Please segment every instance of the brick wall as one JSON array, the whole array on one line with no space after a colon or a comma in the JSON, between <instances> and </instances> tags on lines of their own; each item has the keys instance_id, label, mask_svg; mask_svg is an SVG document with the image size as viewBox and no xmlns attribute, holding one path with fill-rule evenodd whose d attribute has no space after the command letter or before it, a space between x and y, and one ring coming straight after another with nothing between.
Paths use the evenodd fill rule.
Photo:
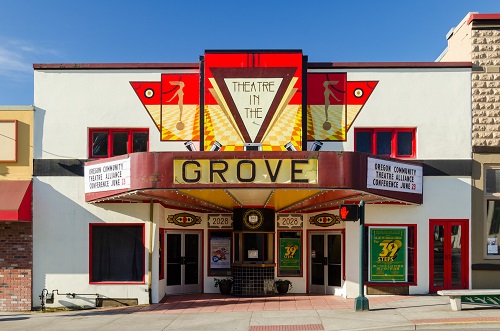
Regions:
<instances>
[{"instance_id":1,"label":"brick wall","mask_svg":"<svg viewBox=\"0 0 500 331\"><path fill-rule=\"evenodd\" d=\"M0 221L0 311L22 311L31 310L32 304L31 296L32 288L32 259L33 255L32 244L32 222L4 222Z\"/></svg>"},{"instance_id":2,"label":"brick wall","mask_svg":"<svg viewBox=\"0 0 500 331\"><path fill-rule=\"evenodd\" d=\"M491 29L482 29L472 30L472 60L473 64L472 83L472 146L500 146L500 29L489 28Z\"/></svg>"}]
</instances>

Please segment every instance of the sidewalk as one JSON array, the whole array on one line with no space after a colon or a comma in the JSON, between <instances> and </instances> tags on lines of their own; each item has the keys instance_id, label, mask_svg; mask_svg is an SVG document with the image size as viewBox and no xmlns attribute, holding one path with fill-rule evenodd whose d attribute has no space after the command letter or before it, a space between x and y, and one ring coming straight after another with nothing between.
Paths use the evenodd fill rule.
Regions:
<instances>
[{"instance_id":1,"label":"sidewalk","mask_svg":"<svg viewBox=\"0 0 500 331\"><path fill-rule=\"evenodd\" d=\"M464 305L462 311L452 311L448 298L433 295L411 296L368 296L370 311L354 312L354 299L345 299L340 297L317 295L292 295L252 298L225 296L218 294L170 296L162 303L152 305L79 311L47 313L38 312L22 313L0 313L0 330L113 330L117 331L136 330L188 330L221 331L230 330L253 331L341 330L382 330L386 329L399 330L450 329L500 329L500 309L469 305Z\"/></svg>"}]
</instances>

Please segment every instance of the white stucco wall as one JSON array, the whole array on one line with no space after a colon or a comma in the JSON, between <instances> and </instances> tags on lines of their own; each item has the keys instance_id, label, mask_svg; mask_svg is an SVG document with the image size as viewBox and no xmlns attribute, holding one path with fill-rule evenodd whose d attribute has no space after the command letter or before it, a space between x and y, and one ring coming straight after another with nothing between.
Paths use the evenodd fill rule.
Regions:
<instances>
[{"instance_id":1,"label":"white stucco wall","mask_svg":"<svg viewBox=\"0 0 500 331\"><path fill-rule=\"evenodd\" d=\"M471 182L470 178L442 177L426 177L424 181L424 203L419 206L398 206L376 205L366 205L365 212L365 220L367 225L374 224L380 225L401 224L412 224L417 225L417 286L410 286L410 294L423 294L428 293L429 285L429 219L464 219L470 222L471 208L470 200L471 196L470 186ZM356 297L358 293L359 255L350 255L350 263L346 265L347 297ZM359 227L359 223L347 223L346 250L359 253L359 230L355 227Z\"/></svg>"},{"instance_id":2,"label":"white stucco wall","mask_svg":"<svg viewBox=\"0 0 500 331\"><path fill-rule=\"evenodd\" d=\"M61 293L76 293L87 294L98 293L102 296L121 298L125 297L138 298L139 303L149 303L147 284L103 285L89 284L89 223L137 223L144 224L145 237L149 238L149 204L109 204L97 206L84 203L83 178L79 177L38 177L34 180L33 191L33 214L35 215L33 225L33 303L35 307L41 305L38 297L45 287L50 292L57 289ZM55 306L60 299L59 305L94 305L95 296L80 296L76 299L70 299L64 296L57 296ZM146 248L145 252L146 270L148 257Z\"/></svg>"},{"instance_id":3,"label":"white stucco wall","mask_svg":"<svg viewBox=\"0 0 500 331\"><path fill-rule=\"evenodd\" d=\"M169 71L156 71L106 70L50 71L36 70L34 74L35 84L35 144L34 157L51 159L58 158L70 158L84 159L88 158L88 128L149 128L149 135L150 151L186 151L183 142L161 142L159 132L130 84L131 81L161 81L161 74Z\"/></svg>"},{"instance_id":4,"label":"white stucco wall","mask_svg":"<svg viewBox=\"0 0 500 331\"><path fill-rule=\"evenodd\" d=\"M432 159L470 159L472 154L471 149L471 69L440 69L381 69L349 70L347 74L347 81L378 81L377 85L348 132L347 142L324 142L323 150L337 150L354 151L354 128L416 128L417 142L417 159L427 160Z\"/></svg>"}]
</instances>

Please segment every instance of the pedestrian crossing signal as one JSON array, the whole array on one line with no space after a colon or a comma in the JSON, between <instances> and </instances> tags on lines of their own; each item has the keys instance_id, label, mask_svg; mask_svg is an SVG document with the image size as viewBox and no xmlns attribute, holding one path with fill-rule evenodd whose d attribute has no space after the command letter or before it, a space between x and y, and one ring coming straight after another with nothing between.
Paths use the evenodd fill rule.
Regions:
<instances>
[{"instance_id":1,"label":"pedestrian crossing signal","mask_svg":"<svg viewBox=\"0 0 500 331\"><path fill-rule=\"evenodd\" d=\"M358 221L359 217L359 205L355 204L344 204L340 206L339 212L341 220L346 221Z\"/></svg>"}]
</instances>

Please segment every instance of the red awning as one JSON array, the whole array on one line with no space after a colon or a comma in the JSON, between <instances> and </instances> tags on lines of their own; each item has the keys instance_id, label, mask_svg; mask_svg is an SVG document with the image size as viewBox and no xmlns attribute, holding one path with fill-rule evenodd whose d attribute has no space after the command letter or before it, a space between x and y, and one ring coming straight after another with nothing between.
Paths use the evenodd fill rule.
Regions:
<instances>
[{"instance_id":1,"label":"red awning","mask_svg":"<svg viewBox=\"0 0 500 331\"><path fill-rule=\"evenodd\" d=\"M32 180L0 180L0 221L32 221Z\"/></svg>"}]
</instances>

